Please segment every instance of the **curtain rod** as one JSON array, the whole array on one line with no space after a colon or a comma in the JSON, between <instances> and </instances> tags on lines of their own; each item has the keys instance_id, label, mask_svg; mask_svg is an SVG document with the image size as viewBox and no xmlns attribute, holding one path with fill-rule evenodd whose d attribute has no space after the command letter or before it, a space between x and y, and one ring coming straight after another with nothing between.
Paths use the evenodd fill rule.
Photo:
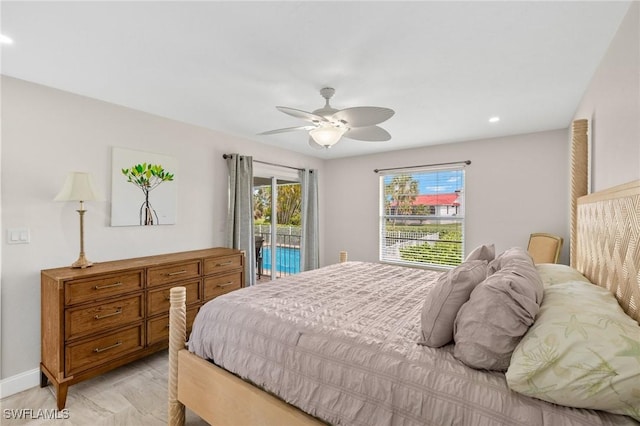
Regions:
<instances>
[{"instance_id":1,"label":"curtain rod","mask_svg":"<svg viewBox=\"0 0 640 426\"><path fill-rule=\"evenodd\" d=\"M302 171L306 169L298 168L291 166L284 165L268 162L257 160L253 160L253 162L269 165L273 166L286 168L301 171ZM223 154L223 159L233 158L232 157L233 154Z\"/></svg>"},{"instance_id":2,"label":"curtain rod","mask_svg":"<svg viewBox=\"0 0 640 426\"><path fill-rule=\"evenodd\" d=\"M439 166L459 164L464 164L469 165L471 164L471 160L464 160L466 161L449 162L443 163L439 163L420 165L410 166L398 167L379 169L374 169L374 173L378 173L383 171L396 170L416 168L430 167L435 166Z\"/></svg>"}]
</instances>

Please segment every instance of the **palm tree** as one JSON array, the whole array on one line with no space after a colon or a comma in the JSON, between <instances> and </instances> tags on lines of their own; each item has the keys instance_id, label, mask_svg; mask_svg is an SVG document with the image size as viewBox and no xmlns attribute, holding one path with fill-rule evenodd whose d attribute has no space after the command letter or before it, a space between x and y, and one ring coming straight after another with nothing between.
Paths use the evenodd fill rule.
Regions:
<instances>
[{"instance_id":1,"label":"palm tree","mask_svg":"<svg viewBox=\"0 0 640 426\"><path fill-rule=\"evenodd\" d=\"M300 184L296 183L294 184L279 184L277 190L277 220L278 224L287 225L300 225L301 217L301 205L302 201ZM271 186L265 186L254 187L253 197L254 207L254 220L262 219L266 222L271 222L271 218L272 214L271 209Z\"/></svg>"},{"instance_id":2,"label":"palm tree","mask_svg":"<svg viewBox=\"0 0 640 426\"><path fill-rule=\"evenodd\" d=\"M385 185L385 208L389 214L392 214L394 207L395 209L395 215L402 215L411 214L413 211L413 204L418 194L418 181L414 179L411 175L395 175L390 182Z\"/></svg>"},{"instance_id":3,"label":"palm tree","mask_svg":"<svg viewBox=\"0 0 640 426\"><path fill-rule=\"evenodd\" d=\"M297 183L295 184L278 185L278 202L277 209L278 223L290 225L300 225L301 219L301 206L302 202L301 191L301 185Z\"/></svg>"},{"instance_id":4,"label":"palm tree","mask_svg":"<svg viewBox=\"0 0 640 426\"><path fill-rule=\"evenodd\" d=\"M254 214L254 220L262 219L267 222L270 222L271 208L271 190L270 186L259 186L254 188L253 198Z\"/></svg>"}]
</instances>

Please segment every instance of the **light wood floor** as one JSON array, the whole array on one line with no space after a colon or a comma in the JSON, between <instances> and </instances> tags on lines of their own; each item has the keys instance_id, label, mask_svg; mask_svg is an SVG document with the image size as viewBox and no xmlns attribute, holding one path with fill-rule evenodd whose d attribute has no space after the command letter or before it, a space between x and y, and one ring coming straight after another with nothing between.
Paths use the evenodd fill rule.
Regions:
<instances>
[{"instance_id":1,"label":"light wood floor","mask_svg":"<svg viewBox=\"0 0 640 426\"><path fill-rule=\"evenodd\" d=\"M38 410L53 410L57 407L53 389L51 385L46 388L35 387L15 395L0 400L0 424L9 426L18 425L115 425L166 425L167 413L167 398L168 354L166 350L89 380L74 385L69 388L66 406L69 418L65 420L37 419L7 419L7 414L21 409L30 410L35 414L31 417L36 417ZM199 426L208 424L187 409L186 424L192 426Z\"/></svg>"}]
</instances>

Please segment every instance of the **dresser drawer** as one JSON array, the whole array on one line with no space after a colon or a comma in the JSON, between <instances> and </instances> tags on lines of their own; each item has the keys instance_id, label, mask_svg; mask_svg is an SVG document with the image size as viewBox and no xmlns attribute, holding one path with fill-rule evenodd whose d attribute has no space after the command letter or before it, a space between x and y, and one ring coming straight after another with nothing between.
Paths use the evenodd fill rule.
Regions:
<instances>
[{"instance_id":1,"label":"dresser drawer","mask_svg":"<svg viewBox=\"0 0 640 426\"><path fill-rule=\"evenodd\" d=\"M204 274L207 275L222 273L241 268L243 267L243 257L242 254L223 256L212 258L204 258Z\"/></svg>"},{"instance_id":2,"label":"dresser drawer","mask_svg":"<svg viewBox=\"0 0 640 426\"><path fill-rule=\"evenodd\" d=\"M65 313L65 339L68 340L89 334L93 334L144 319L144 299L142 293L134 296L113 301L107 301L87 307L67 309Z\"/></svg>"},{"instance_id":3,"label":"dresser drawer","mask_svg":"<svg viewBox=\"0 0 640 426\"><path fill-rule=\"evenodd\" d=\"M168 343L169 333L169 315L164 315L164 316L147 321L147 344L150 345L163 341ZM193 322L200 307L196 306L186 310L187 339L192 327Z\"/></svg>"},{"instance_id":4,"label":"dresser drawer","mask_svg":"<svg viewBox=\"0 0 640 426\"><path fill-rule=\"evenodd\" d=\"M204 283L204 299L207 301L222 294L238 289L242 287L242 272L237 272L228 274L205 278Z\"/></svg>"},{"instance_id":5,"label":"dresser drawer","mask_svg":"<svg viewBox=\"0 0 640 426\"><path fill-rule=\"evenodd\" d=\"M137 351L143 349L144 345L144 326L141 322L139 325L108 334L101 337L80 343L68 345L66 349L65 358L65 365L66 375L69 376L106 363L120 357Z\"/></svg>"},{"instance_id":6,"label":"dresser drawer","mask_svg":"<svg viewBox=\"0 0 640 426\"><path fill-rule=\"evenodd\" d=\"M201 263L199 259L192 261L177 263L167 266L149 268L147 278L149 287L161 285L199 277L201 273Z\"/></svg>"},{"instance_id":7,"label":"dresser drawer","mask_svg":"<svg viewBox=\"0 0 640 426\"><path fill-rule=\"evenodd\" d=\"M148 315L150 316L169 311L170 305L170 291L171 287L148 291L147 303ZM182 286L186 288L186 305L190 305L194 303L201 302L202 298L200 280L191 281L177 284L177 286Z\"/></svg>"},{"instance_id":8,"label":"dresser drawer","mask_svg":"<svg viewBox=\"0 0 640 426\"><path fill-rule=\"evenodd\" d=\"M130 272L110 275L104 275L97 278L67 281L65 284L65 305L71 305L90 301L143 289L144 277L143 269Z\"/></svg>"}]
</instances>

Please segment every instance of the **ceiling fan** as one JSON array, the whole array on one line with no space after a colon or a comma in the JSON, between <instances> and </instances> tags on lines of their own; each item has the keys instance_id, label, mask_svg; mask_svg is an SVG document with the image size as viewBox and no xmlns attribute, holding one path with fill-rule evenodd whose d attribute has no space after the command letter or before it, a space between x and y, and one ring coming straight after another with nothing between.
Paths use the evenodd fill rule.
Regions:
<instances>
[{"instance_id":1,"label":"ceiling fan","mask_svg":"<svg viewBox=\"0 0 640 426\"><path fill-rule=\"evenodd\" d=\"M394 111L388 108L367 106L353 107L340 110L330 107L329 100L335 93L335 89L327 87L320 90L320 94L326 100L325 106L312 112L308 112L292 108L280 106L275 107L280 111L297 118L310 122L308 125L274 130L263 132L258 135L265 135L302 130L309 131L309 145L315 148L329 148L334 145L343 137L356 140L376 142L390 140L391 136L387 131L376 125L389 119L394 115Z\"/></svg>"}]
</instances>

